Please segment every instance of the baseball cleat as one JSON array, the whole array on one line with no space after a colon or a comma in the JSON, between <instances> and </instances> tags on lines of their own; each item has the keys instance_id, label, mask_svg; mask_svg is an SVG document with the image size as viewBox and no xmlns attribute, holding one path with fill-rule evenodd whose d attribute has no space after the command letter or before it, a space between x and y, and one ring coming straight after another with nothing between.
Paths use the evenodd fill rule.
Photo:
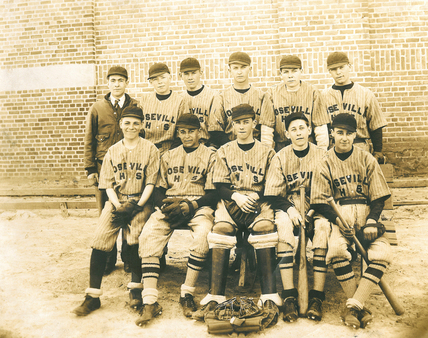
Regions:
<instances>
[{"instance_id":1,"label":"baseball cleat","mask_svg":"<svg viewBox=\"0 0 428 338\"><path fill-rule=\"evenodd\" d=\"M283 320L286 322L295 322L298 318L298 308L297 299L294 297L289 297L284 300L283 311Z\"/></svg>"},{"instance_id":2,"label":"baseball cleat","mask_svg":"<svg viewBox=\"0 0 428 338\"><path fill-rule=\"evenodd\" d=\"M141 326L145 324L154 318L162 313L162 308L157 301L153 304L143 304L143 306L140 312L140 317L135 321L136 325Z\"/></svg>"},{"instance_id":3,"label":"baseball cleat","mask_svg":"<svg viewBox=\"0 0 428 338\"><path fill-rule=\"evenodd\" d=\"M99 298L94 298L88 295L86 295L83 303L72 311L74 313L78 316L85 316L89 314L93 311L100 308L101 303Z\"/></svg>"},{"instance_id":4,"label":"baseball cleat","mask_svg":"<svg viewBox=\"0 0 428 338\"><path fill-rule=\"evenodd\" d=\"M346 325L356 329L360 328L360 322L358 318L360 311L359 309L353 306L351 307L346 307L342 315L342 322Z\"/></svg>"},{"instance_id":5,"label":"baseball cleat","mask_svg":"<svg viewBox=\"0 0 428 338\"><path fill-rule=\"evenodd\" d=\"M309 299L308 309L307 314L307 318L308 318L315 321L320 321L322 317L322 300L319 299L314 297Z\"/></svg>"},{"instance_id":6,"label":"baseball cleat","mask_svg":"<svg viewBox=\"0 0 428 338\"><path fill-rule=\"evenodd\" d=\"M142 298L141 294L142 290L140 289L131 289L129 292L129 296L130 300L129 305L132 309L138 310L142 305Z\"/></svg>"},{"instance_id":7,"label":"baseball cleat","mask_svg":"<svg viewBox=\"0 0 428 338\"><path fill-rule=\"evenodd\" d=\"M193 316L192 315L197 309L197 307L194 301L194 298L192 294L186 293L184 297L180 297L179 302L182 308L184 316L189 318Z\"/></svg>"},{"instance_id":8,"label":"baseball cleat","mask_svg":"<svg viewBox=\"0 0 428 338\"><path fill-rule=\"evenodd\" d=\"M213 311L217 307L218 303L219 302L213 301L211 301L206 304L200 309L194 312L193 311L192 318L198 321L205 321L205 316L208 312Z\"/></svg>"},{"instance_id":9,"label":"baseball cleat","mask_svg":"<svg viewBox=\"0 0 428 338\"><path fill-rule=\"evenodd\" d=\"M358 318L360 322L360 328L364 328L363 329L373 322L373 317L371 311L364 307L363 310L360 311L359 314Z\"/></svg>"}]
</instances>

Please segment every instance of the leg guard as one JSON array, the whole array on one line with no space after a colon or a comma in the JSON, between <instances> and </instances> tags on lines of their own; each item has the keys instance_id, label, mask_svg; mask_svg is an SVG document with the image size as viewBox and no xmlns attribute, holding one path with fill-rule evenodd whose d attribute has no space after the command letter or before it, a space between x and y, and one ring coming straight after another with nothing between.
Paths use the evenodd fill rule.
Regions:
<instances>
[{"instance_id":1,"label":"leg guard","mask_svg":"<svg viewBox=\"0 0 428 338\"><path fill-rule=\"evenodd\" d=\"M210 288L210 293L213 295L225 295L226 282L227 278L228 268L229 263L230 249L213 248L212 251L211 283Z\"/></svg>"},{"instance_id":2,"label":"leg guard","mask_svg":"<svg viewBox=\"0 0 428 338\"><path fill-rule=\"evenodd\" d=\"M276 264L275 247L269 247L271 248L257 249L256 252L260 279L261 291L262 294L272 294L276 293L276 285L275 270Z\"/></svg>"},{"instance_id":3,"label":"leg guard","mask_svg":"<svg viewBox=\"0 0 428 338\"><path fill-rule=\"evenodd\" d=\"M275 233L271 233L262 235L255 235L251 234L248 238L248 243L252 245L256 250L261 249L270 248L274 248L277 246L278 242L278 232L273 232Z\"/></svg>"}]
</instances>

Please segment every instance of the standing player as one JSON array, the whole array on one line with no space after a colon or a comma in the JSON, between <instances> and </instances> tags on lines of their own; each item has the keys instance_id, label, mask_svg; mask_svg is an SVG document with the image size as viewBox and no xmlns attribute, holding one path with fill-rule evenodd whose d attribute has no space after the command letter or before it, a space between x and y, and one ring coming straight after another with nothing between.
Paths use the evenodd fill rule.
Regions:
<instances>
[{"instance_id":1,"label":"standing player","mask_svg":"<svg viewBox=\"0 0 428 338\"><path fill-rule=\"evenodd\" d=\"M208 129L208 121L213 105L214 97L218 94L216 91L205 86L201 82L201 77L203 74L200 64L197 59L189 57L183 60L180 65L180 70L179 77L182 79L186 86L186 90L183 94L187 106L188 106L190 113L194 114L198 117L201 124L200 137L201 135L200 142L208 145L209 136Z\"/></svg>"},{"instance_id":2,"label":"standing player","mask_svg":"<svg viewBox=\"0 0 428 338\"><path fill-rule=\"evenodd\" d=\"M148 79L150 83L154 88L154 92L144 95L141 103L144 115L143 126L145 134L145 138L155 144L162 155L173 146L175 139L175 128L178 117L182 114L187 111L183 97L170 89L171 79L170 71L167 65L163 63L156 63L149 68L149 75Z\"/></svg>"},{"instance_id":3,"label":"standing player","mask_svg":"<svg viewBox=\"0 0 428 338\"><path fill-rule=\"evenodd\" d=\"M332 121L339 113L348 113L354 116L357 122L357 133L354 141L358 146L367 151L371 150L368 141L370 138L373 148L373 155L379 163L384 163L385 158L382 153L383 141L382 128L386 126L387 122L381 111L380 106L374 94L370 90L351 81L350 76L351 67L350 62L346 54L342 52L332 52L327 59L327 67L335 83L331 88L326 89L322 92L324 109L330 116Z\"/></svg>"},{"instance_id":4,"label":"standing player","mask_svg":"<svg viewBox=\"0 0 428 338\"><path fill-rule=\"evenodd\" d=\"M152 210L152 205L148 202L158 175L159 165L159 151L152 143L139 137L142 126L143 113L139 107L132 106L123 109L120 127L125 138L109 148L105 156L101 170L100 179L100 189L106 189L109 200L105 204L99 220L92 245L92 251L90 263L90 279L84 302L72 311L79 316L85 316L100 307L101 284L108 252L112 250L120 229L123 228L123 234L129 245L129 261L132 274L132 282L128 285L130 289L131 307L138 307L141 303L141 261L138 255L138 238L144 225Z\"/></svg>"},{"instance_id":5,"label":"standing player","mask_svg":"<svg viewBox=\"0 0 428 338\"><path fill-rule=\"evenodd\" d=\"M208 236L208 241L212 254L210 292L201 302L202 308L193 315L195 319L202 320L207 312L215 308L217 304L226 300L225 294L226 282L230 251L236 244L236 231L249 229L250 234L247 241L255 248L260 273L261 295L259 303L268 314L272 325L276 323L279 313L278 306L283 305L276 290L275 271L276 260L275 251L278 241L278 235L275 228L273 211L262 197L267 172L274 153L273 149L263 145L252 136L257 123L254 110L249 104L242 104L232 109L232 117L234 132L238 139L228 143L217 150L214 169L213 180L221 199L215 212L215 223L212 231Z\"/></svg>"},{"instance_id":6,"label":"standing player","mask_svg":"<svg viewBox=\"0 0 428 338\"><path fill-rule=\"evenodd\" d=\"M296 112L288 115L285 119L286 138L291 141L291 145L280 150L273 158L266 180L265 194L271 201L272 206L275 210L275 222L277 226L279 239L278 248L279 265L283 286L282 298L284 302L283 321L294 322L298 317L297 303L298 293L293 281L293 249L295 245L294 228L299 228L303 221L301 216L300 189L301 184L305 187L306 202L304 207L306 213L308 212L311 192L311 181L319 163L325 155L326 151L309 142L311 131L309 120L304 112ZM325 298L324 287L327 269L325 261L330 226L328 220L315 216L314 221L314 236L312 240L314 253L314 288L309 293L308 318L316 320L320 320L322 316L322 302Z\"/></svg>"},{"instance_id":7,"label":"standing player","mask_svg":"<svg viewBox=\"0 0 428 338\"><path fill-rule=\"evenodd\" d=\"M286 137L285 118L292 113L304 113L309 122L311 129L314 133L310 135L310 141L327 150L329 144L329 140L327 124L330 122L329 116L322 106L319 91L306 82L301 81L303 69L301 60L297 56L291 55L287 55L282 58L280 62L280 72L282 79L281 83L270 89L270 95L273 106L273 111L263 111L260 117L260 122L262 126L262 143L272 147L272 137L275 144L275 149L277 152L285 146L290 144L290 140Z\"/></svg>"},{"instance_id":8,"label":"standing player","mask_svg":"<svg viewBox=\"0 0 428 338\"><path fill-rule=\"evenodd\" d=\"M222 92L215 98L213 110L210 116L208 129L211 136L210 143L217 148L228 142L237 138L232 126L232 108L241 104L248 104L254 109L256 116L255 120L257 126L255 132L255 138L260 139L260 129L259 120L262 113L269 116L273 114L272 105L266 93L264 93L250 85L249 78L249 74L252 68L250 56L243 52L235 52L230 55L229 60L229 71L233 78L233 85Z\"/></svg>"},{"instance_id":9,"label":"standing player","mask_svg":"<svg viewBox=\"0 0 428 338\"><path fill-rule=\"evenodd\" d=\"M181 294L179 302L186 317L190 317L196 308L193 296L197 279L203 267L208 251L207 235L211 230L213 223L213 207L217 200L212 180L212 169L214 162L214 151L199 143L200 135L200 123L198 117L193 114L183 114L177 121L177 126L178 137L182 140L182 145L165 153L161 159L160 173L156 187L158 197L155 202L157 208L146 224L140 236L143 278L144 282L143 301L143 309L135 324L143 325L162 312L162 308L157 301L158 297L157 283L160 269L160 257L174 230L178 223L183 220L183 224L190 227L193 240L190 244L190 254L185 282L181 286Z\"/></svg>"},{"instance_id":10,"label":"standing player","mask_svg":"<svg viewBox=\"0 0 428 338\"><path fill-rule=\"evenodd\" d=\"M108 198L105 190L100 190L98 186L100 170L105 154L109 148L123 138L123 134L119 126L119 123L123 109L129 106L137 106L138 102L125 93L127 87L129 83L127 70L119 66L114 66L109 69L107 76L108 85L110 92L101 100L92 105L87 116L86 121L84 147L84 164L88 174L88 178L95 187L95 194L97 206L100 215ZM117 246L115 244L113 249L109 255L105 273L106 275L113 271L117 260ZM122 241L122 260L125 265L125 271L128 265L126 258L127 248L126 241Z\"/></svg>"},{"instance_id":11,"label":"standing player","mask_svg":"<svg viewBox=\"0 0 428 338\"><path fill-rule=\"evenodd\" d=\"M385 200L391 195L380 167L375 158L369 153L353 146L356 137L357 125L356 119L351 114L339 114L334 119L332 123L334 142L334 148L329 150L326 157L319 165L319 169L315 172L312 186L311 203L315 209L333 223L328 245L326 264L331 263L335 273L347 297L346 307L342 315L344 323L355 328L364 327L372 320L370 312L364 308L364 303L369 297L371 292L380 280L390 262L390 246L383 225L377 222L383 209ZM362 275L358 288L350 262L351 256L347 248L351 243L349 239L355 233L367 250L370 263ZM342 215L353 228L348 232L341 230L336 224L341 225L340 221L330 206L325 203L328 197L334 198Z\"/></svg>"}]
</instances>

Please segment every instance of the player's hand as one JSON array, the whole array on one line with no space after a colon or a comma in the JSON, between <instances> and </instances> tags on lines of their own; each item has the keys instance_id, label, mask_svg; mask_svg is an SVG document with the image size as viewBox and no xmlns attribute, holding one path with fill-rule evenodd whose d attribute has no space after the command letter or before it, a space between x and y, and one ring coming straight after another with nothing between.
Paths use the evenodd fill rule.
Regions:
<instances>
[{"instance_id":1,"label":"player's hand","mask_svg":"<svg viewBox=\"0 0 428 338\"><path fill-rule=\"evenodd\" d=\"M287 208L287 213L290 219L295 227L300 227L302 223L303 220L300 214L294 206Z\"/></svg>"},{"instance_id":2,"label":"player's hand","mask_svg":"<svg viewBox=\"0 0 428 338\"><path fill-rule=\"evenodd\" d=\"M88 179L90 184L92 185L96 185L98 182L99 176L98 178L98 173L93 173L87 176Z\"/></svg>"},{"instance_id":3,"label":"player's hand","mask_svg":"<svg viewBox=\"0 0 428 338\"><path fill-rule=\"evenodd\" d=\"M384 164L386 162L386 158L382 152L374 152L373 155L379 164Z\"/></svg>"},{"instance_id":4,"label":"player's hand","mask_svg":"<svg viewBox=\"0 0 428 338\"><path fill-rule=\"evenodd\" d=\"M182 213L185 217L186 216L189 214L190 210L189 205L187 203L183 202L182 201L179 205Z\"/></svg>"},{"instance_id":5,"label":"player's hand","mask_svg":"<svg viewBox=\"0 0 428 338\"><path fill-rule=\"evenodd\" d=\"M355 234L355 230L353 227L347 228L345 227L339 218L337 218L336 221L336 223L339 227L340 231L344 237L351 240Z\"/></svg>"},{"instance_id":6,"label":"player's hand","mask_svg":"<svg viewBox=\"0 0 428 338\"><path fill-rule=\"evenodd\" d=\"M365 240L370 241L374 241L378 236L378 228L375 226L370 226L370 224L376 224L376 221L372 220L373 219L368 219L366 225L366 226L363 231L364 237Z\"/></svg>"},{"instance_id":7,"label":"player's hand","mask_svg":"<svg viewBox=\"0 0 428 338\"><path fill-rule=\"evenodd\" d=\"M236 203L241 210L246 213L251 213L256 211L257 200L250 196L244 195L236 192L232 194L232 198Z\"/></svg>"}]
</instances>

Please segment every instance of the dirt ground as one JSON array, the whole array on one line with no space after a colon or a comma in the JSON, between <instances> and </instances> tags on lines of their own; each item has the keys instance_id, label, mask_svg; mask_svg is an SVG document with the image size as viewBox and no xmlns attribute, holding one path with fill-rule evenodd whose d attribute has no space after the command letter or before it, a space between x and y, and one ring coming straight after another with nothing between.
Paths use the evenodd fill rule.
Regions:
<instances>
[{"instance_id":1,"label":"dirt ground","mask_svg":"<svg viewBox=\"0 0 428 338\"><path fill-rule=\"evenodd\" d=\"M186 247L190 236L188 231L177 231L171 239L167 261L168 267L159 280L160 292L159 303L163 306L164 312L143 329L133 324L139 314L127 308L128 295L125 288L131 277L123 271L123 265L119 257L116 271L103 279L102 307L87 317L77 317L70 311L82 302L88 282L91 237L97 221L96 210L70 210L70 217L64 217L59 210L23 211L25 210L0 212L0 337L130 337L134 336L157 337L214 337L207 333L206 325L183 317L178 302L180 286L185 277L187 252ZM281 318L276 326L259 333L251 333L247 337L274 337L286 335L293 337L400 337L428 337L428 205L401 206L384 213L395 221L399 245L393 248L393 262L385 277L388 282L405 307L407 313L397 317L380 290L376 290L366 305L372 310L375 318L371 326L365 329L353 330L341 324L339 316L346 298L331 269L328 270L323 320L318 323L305 319L300 319L294 324L285 324ZM238 273L230 272L228 279L227 296L249 295L258 298L259 283L238 288ZM428 200L428 188L412 189L394 189L395 199L401 201ZM200 301L208 291L208 273L204 270L198 284L196 299ZM354 263L354 268L359 274L359 263ZM310 258L309 271L313 267ZM229 337L242 337L235 334Z\"/></svg>"}]
</instances>

